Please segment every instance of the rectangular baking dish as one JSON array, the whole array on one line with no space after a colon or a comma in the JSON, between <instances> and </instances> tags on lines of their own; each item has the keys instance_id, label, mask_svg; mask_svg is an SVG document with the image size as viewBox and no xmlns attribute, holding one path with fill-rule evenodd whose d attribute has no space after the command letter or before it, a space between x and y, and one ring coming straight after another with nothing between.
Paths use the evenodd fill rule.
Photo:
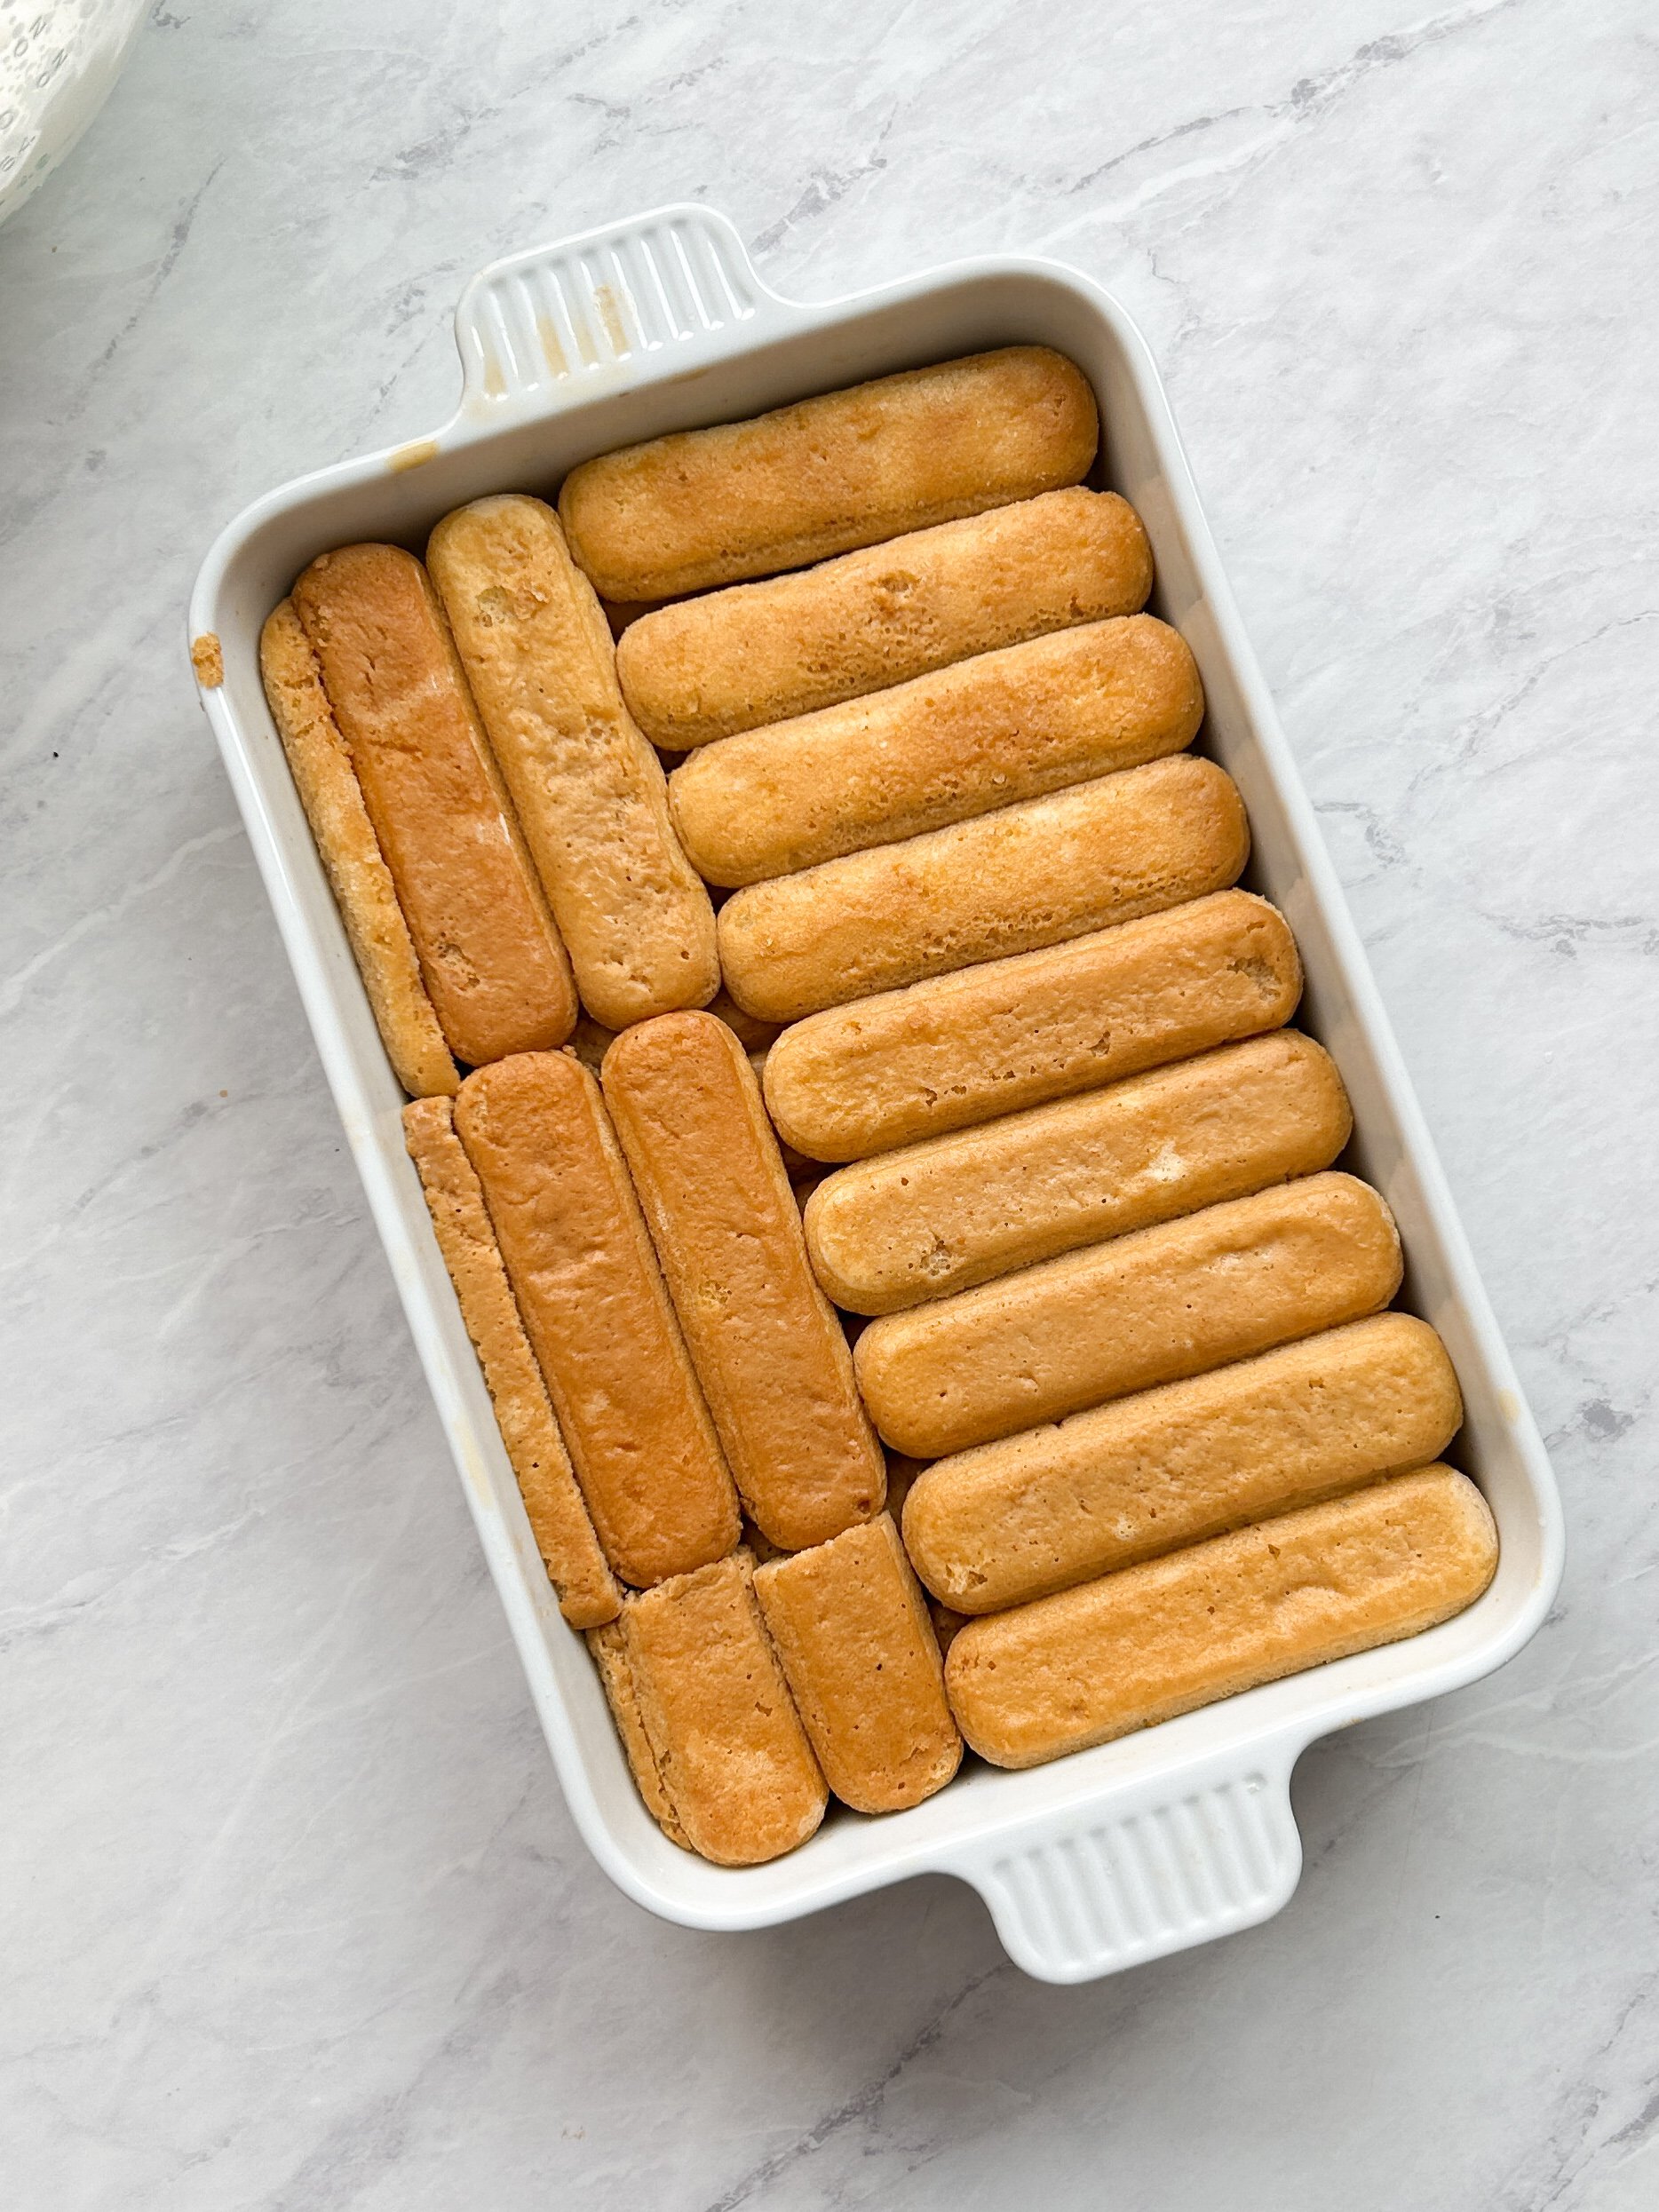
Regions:
<instances>
[{"instance_id":1,"label":"rectangular baking dish","mask_svg":"<svg viewBox=\"0 0 1659 2212\"><path fill-rule=\"evenodd\" d=\"M629 1896L674 1922L715 1931L773 1924L925 1870L957 1875L981 1893L1012 1958L1041 1978L1077 1982L1262 1922L1286 1903L1301 1869L1288 1780L1300 1750L1327 1732L1470 1683L1512 1655L1543 1621L1560 1575L1563 1535L1552 1476L1475 1272L1314 821L1234 611L1154 363L1131 319L1098 285L1060 265L1020 258L970 261L823 305L786 301L761 284L732 225L705 208L669 208L493 265L467 286L456 317L464 385L457 413L432 436L306 476L256 502L223 533L204 561L190 606L190 632L219 638L225 678L202 695L575 1821L601 1867ZM431 525L455 505L497 488L553 494L569 466L590 455L663 432L733 418L873 376L1019 340L1054 345L1081 363L1100 400L1105 438L1095 480L1120 490L1144 517L1157 561L1154 611L1182 630L1198 659L1209 702L1202 745L1234 775L1249 806L1255 851L1247 884L1280 905L1295 930L1308 978L1299 1023L1331 1050L1351 1092L1358 1132L1345 1163L1383 1191L1400 1222L1409 1261L1402 1302L1441 1330L1458 1369L1468 1415L1452 1457L1481 1485L1501 1531L1497 1577L1477 1605L1428 1634L1270 1685L1042 1769L1008 1774L977 1764L919 1809L875 1820L839 1811L796 1853L758 1869L720 1869L679 1851L658 1832L634 1790L587 1654L555 1607L401 1137L401 1095L386 1060L260 688L257 644L262 621L310 558L353 539L393 539L420 551Z\"/></svg>"}]
</instances>

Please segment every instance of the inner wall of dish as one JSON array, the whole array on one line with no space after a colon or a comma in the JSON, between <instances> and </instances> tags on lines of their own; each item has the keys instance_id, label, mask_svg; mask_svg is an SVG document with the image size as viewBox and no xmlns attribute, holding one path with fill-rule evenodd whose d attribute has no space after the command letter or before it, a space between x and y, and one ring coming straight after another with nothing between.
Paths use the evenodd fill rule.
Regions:
<instances>
[{"instance_id":1,"label":"inner wall of dish","mask_svg":"<svg viewBox=\"0 0 1659 2212\"><path fill-rule=\"evenodd\" d=\"M1376 1043L1368 979L1347 973L1343 924L1329 924L1320 904L1330 878L1307 811L1226 605L1207 595L1168 474L1153 416L1159 405L1136 342L1060 277L1020 270L829 311L829 322L742 351L743 330L726 336L729 355L677 376L671 350L639 365L649 381L584 401L580 377L563 413L484 435L458 424L463 441L415 469L356 465L293 504L278 504L245 540L226 578L236 622L223 631L229 702L248 741L249 765L289 864L290 878L345 1023L377 1149L438 1342L409 1307L469 1487L501 1519L583 1771L560 1770L583 1826L598 1822L633 1868L637 1891L686 1900L742 1884L751 1903L799 1906L804 1887L849 1890L909 1870L900 1861L1017 1811L1096 1796L1113 1781L1267 1724L1286 1726L1346 1704L1353 1691L1398 1685L1487 1645L1523 1603L1540 1569L1537 1518L1516 1431L1468 1313L1480 1294L1443 1233L1401 1130L1402 1103ZM1151 609L1184 632L1200 664L1209 705L1198 746L1234 776L1250 811L1255 848L1245 884L1280 905L1294 929L1306 969L1307 992L1296 1022L1333 1051L1353 1098L1357 1134L1341 1162L1383 1191L1399 1218L1409 1263L1400 1304L1433 1323L1448 1341L1465 1395L1466 1425L1449 1457L1482 1484L1498 1518L1504 1549L1497 1582L1475 1608L1427 1637L1305 1675L1030 1773L1001 1773L970 1764L947 1791L914 1812L869 1821L843 1812L804 1848L770 1867L727 1871L691 1861L661 1837L633 1792L589 1660L554 1608L471 1350L432 1240L396 1114L402 1097L391 1078L262 699L255 656L259 622L314 554L355 538L389 538L421 553L430 527L454 506L492 489L523 488L551 498L575 462L650 434L742 416L816 392L989 346L1023 341L1052 345L1080 362L1101 403L1104 448L1090 481L1121 491L1143 516L1157 563ZM531 1673L544 1719L548 1685Z\"/></svg>"}]
</instances>

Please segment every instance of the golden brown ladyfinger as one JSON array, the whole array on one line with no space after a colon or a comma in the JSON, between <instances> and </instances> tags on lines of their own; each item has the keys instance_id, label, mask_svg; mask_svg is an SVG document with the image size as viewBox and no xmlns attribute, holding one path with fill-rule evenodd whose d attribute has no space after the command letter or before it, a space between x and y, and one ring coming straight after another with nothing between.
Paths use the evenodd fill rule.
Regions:
<instances>
[{"instance_id":1,"label":"golden brown ladyfinger","mask_svg":"<svg viewBox=\"0 0 1659 2212\"><path fill-rule=\"evenodd\" d=\"M455 1126L480 1182L504 1261L597 1533L615 1574L633 1585L651 1584L719 1558L738 1542L738 1507L731 1479L676 1320L597 1082L571 1053L518 1056L474 1073L460 1090Z\"/></svg>"},{"instance_id":2,"label":"golden brown ladyfinger","mask_svg":"<svg viewBox=\"0 0 1659 2212\"><path fill-rule=\"evenodd\" d=\"M1249 857L1249 826L1235 785L1212 762L1181 754L874 851L859 853L737 892L719 911L718 939L722 969L732 996L756 1016L786 1021L981 963L1024 953L1188 902L1234 883Z\"/></svg>"},{"instance_id":3,"label":"golden brown ladyfinger","mask_svg":"<svg viewBox=\"0 0 1659 2212\"><path fill-rule=\"evenodd\" d=\"M1093 394L1075 364L1046 348L1025 345L966 357L818 396L749 420L660 438L588 460L569 473L559 505L574 555L607 600L664 599L781 571L1080 481L1093 459L1099 429Z\"/></svg>"},{"instance_id":4,"label":"golden brown ladyfinger","mask_svg":"<svg viewBox=\"0 0 1659 2212\"><path fill-rule=\"evenodd\" d=\"M697 752L676 769L669 784L673 817L689 856L710 881L726 887L754 884L875 845L885 845L1180 750L1196 734L1203 715L1203 691L1191 653L1177 631L1147 615L1136 615L1036 638L832 709L738 735Z\"/></svg>"},{"instance_id":5,"label":"golden brown ladyfinger","mask_svg":"<svg viewBox=\"0 0 1659 2212\"><path fill-rule=\"evenodd\" d=\"M709 894L682 851L669 818L664 775L656 755L629 714L617 684L609 630L591 585L570 559L556 514L540 500L505 494L479 500L445 518L433 532L427 556L484 724L569 955L583 1003L597 1020L615 1029L671 1009L705 1004L719 984Z\"/></svg>"},{"instance_id":6,"label":"golden brown ladyfinger","mask_svg":"<svg viewBox=\"0 0 1659 2212\"><path fill-rule=\"evenodd\" d=\"M755 1591L804 1725L831 1791L852 1808L869 1814L900 1810L920 1803L950 1780L961 1761L961 1740L945 1699L939 1645L926 1603L889 1516L885 1513L822 1544L758 1568Z\"/></svg>"},{"instance_id":7,"label":"golden brown ladyfinger","mask_svg":"<svg viewBox=\"0 0 1659 2212\"><path fill-rule=\"evenodd\" d=\"M586 1637L633 1780L646 1807L668 1837L684 1850L693 1848L675 1812L639 1710L623 1622L618 1619L589 1633Z\"/></svg>"},{"instance_id":8,"label":"golden brown ladyfinger","mask_svg":"<svg viewBox=\"0 0 1659 2212\"><path fill-rule=\"evenodd\" d=\"M1488 1505L1472 1482L1447 1466L1429 1466L966 1626L954 1639L945 1666L951 1706L969 1745L997 1766L1022 1768L1095 1745L1268 1682L1424 1631L1464 1610L1485 1591L1497 1566L1497 1537Z\"/></svg>"},{"instance_id":9,"label":"golden brown ladyfinger","mask_svg":"<svg viewBox=\"0 0 1659 2212\"><path fill-rule=\"evenodd\" d=\"M1432 1460L1444 1450L1462 1423L1461 1398L1449 1357L1434 1331L1415 1317L1390 1312L1198 1376L1108 1403L1061 1422L935 1462L910 1484L903 1511L904 1541L918 1573L936 1598L962 1612L980 1613L1021 1602L1153 1555Z\"/></svg>"},{"instance_id":10,"label":"golden brown ladyfinger","mask_svg":"<svg viewBox=\"0 0 1659 2212\"><path fill-rule=\"evenodd\" d=\"M1388 1209L1376 1192L1346 1174L1325 1172L1049 1260L943 1299L874 1320L860 1335L854 1352L859 1389L885 1441L905 1454L936 1458L1050 1422L1103 1401L1218 1367L1380 1311L1397 1291L1402 1270L1399 1239Z\"/></svg>"},{"instance_id":11,"label":"golden brown ladyfinger","mask_svg":"<svg viewBox=\"0 0 1659 2212\"><path fill-rule=\"evenodd\" d=\"M407 1146L421 1180L440 1248L492 1399L497 1423L526 1507L527 1516L566 1620L576 1629L593 1629L615 1618L623 1597L599 1543L568 1457L502 1262L478 1178L455 1132L451 1103L443 1097L412 1102L403 1114Z\"/></svg>"},{"instance_id":12,"label":"golden brown ladyfinger","mask_svg":"<svg viewBox=\"0 0 1659 2212\"><path fill-rule=\"evenodd\" d=\"M472 1065L563 1042L575 1020L576 998L568 964L473 704L441 607L422 565L397 546L361 543L318 558L294 585L293 605L317 659L447 1043L457 1059Z\"/></svg>"},{"instance_id":13,"label":"golden brown ladyfinger","mask_svg":"<svg viewBox=\"0 0 1659 2212\"><path fill-rule=\"evenodd\" d=\"M710 1014L687 1011L639 1025L620 1035L603 1063L603 1091L636 1185L704 1395L747 1512L770 1542L791 1550L820 1543L881 1509L885 1463L854 1386L851 1355L841 1326L811 1272L796 1203L746 1051L732 1031Z\"/></svg>"},{"instance_id":14,"label":"golden brown ladyfinger","mask_svg":"<svg viewBox=\"0 0 1659 2212\"><path fill-rule=\"evenodd\" d=\"M324 689L315 656L290 600L283 600L263 626L259 660L265 692L386 1051L400 1083L416 1098L454 1094L460 1079L421 976L415 947L344 740Z\"/></svg>"},{"instance_id":15,"label":"golden brown ladyfinger","mask_svg":"<svg viewBox=\"0 0 1659 2212\"><path fill-rule=\"evenodd\" d=\"M782 1033L767 1055L764 1092L782 1138L811 1159L847 1161L1079 1091L1283 1024L1294 1011L1302 986L1299 962L1285 920L1266 901L1235 889L1074 941L958 972L814 1016Z\"/></svg>"},{"instance_id":16,"label":"golden brown ladyfinger","mask_svg":"<svg viewBox=\"0 0 1659 2212\"><path fill-rule=\"evenodd\" d=\"M1075 486L906 535L794 574L710 593L647 614L625 630L616 649L622 689L645 733L663 748L681 751L762 725L782 722L1047 633L1139 612L1152 585L1152 557L1139 518L1121 496Z\"/></svg>"},{"instance_id":17,"label":"golden brown ladyfinger","mask_svg":"<svg viewBox=\"0 0 1659 2212\"><path fill-rule=\"evenodd\" d=\"M1297 1031L1279 1031L974 1129L925 1141L837 1171L817 1185L805 1209L805 1230L814 1272L835 1304L862 1315L896 1312L1038 1261L1326 1168L1347 1143L1352 1122L1343 1082L1327 1052Z\"/></svg>"},{"instance_id":18,"label":"golden brown ladyfinger","mask_svg":"<svg viewBox=\"0 0 1659 2212\"><path fill-rule=\"evenodd\" d=\"M650 1749L652 1795L660 1795L689 1848L719 1865L761 1864L798 1846L818 1828L828 1802L825 1784L777 1661L754 1596L752 1563L742 1551L627 1599L619 1622L628 1672L627 1698Z\"/></svg>"}]
</instances>

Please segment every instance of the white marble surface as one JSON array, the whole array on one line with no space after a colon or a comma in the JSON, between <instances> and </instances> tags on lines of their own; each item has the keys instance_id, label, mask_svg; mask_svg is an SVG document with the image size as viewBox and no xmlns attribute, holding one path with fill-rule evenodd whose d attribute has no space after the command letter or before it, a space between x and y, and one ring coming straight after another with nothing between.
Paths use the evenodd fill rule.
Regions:
<instances>
[{"instance_id":1,"label":"white marble surface","mask_svg":"<svg viewBox=\"0 0 1659 2212\"><path fill-rule=\"evenodd\" d=\"M1659 2200L1655 1369L1659 1273L1655 503L1655 49L1645 0L1367 0L896 5L890 0L448 5L163 0L89 139L0 237L0 669L4 671L5 1147L0 2137L19 2212L425 2212L441 2208L1235 2207L1238 2212L1635 2212ZM446 316L467 273L493 255L680 195L728 210L779 288L822 294L984 247L1052 250L1114 285L1158 350L1243 610L1314 795L1567 1495L1573 1554L1559 1612L1524 1657L1487 1685L1310 1753L1296 1783L1309 1862L1298 1899L1263 1931L1073 1993L1023 1980L968 1891L931 1879L762 1937L705 1938L658 1924L612 1891L578 1844L549 1770L183 658L185 593L210 536L250 496L305 467L430 428L456 385Z\"/></svg>"}]
</instances>

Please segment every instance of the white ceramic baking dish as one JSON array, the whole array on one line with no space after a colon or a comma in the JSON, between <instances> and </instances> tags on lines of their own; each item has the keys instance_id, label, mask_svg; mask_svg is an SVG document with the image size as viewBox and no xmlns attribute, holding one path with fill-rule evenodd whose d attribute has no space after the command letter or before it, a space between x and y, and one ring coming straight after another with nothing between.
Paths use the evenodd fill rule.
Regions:
<instances>
[{"instance_id":1,"label":"white ceramic baking dish","mask_svg":"<svg viewBox=\"0 0 1659 2212\"><path fill-rule=\"evenodd\" d=\"M258 501L222 534L203 564L190 608L190 632L220 638L225 681L204 698L565 1793L587 1845L615 1882L640 1904L687 1926L727 1931L778 1923L925 1870L957 1875L981 1893L1010 1954L1034 1976L1077 1982L1264 1921L1290 1897L1301 1866L1288 1780L1301 1749L1330 1731L1466 1684L1507 1660L1543 1621L1560 1577L1563 1541L1552 1476L1472 1262L1309 806L1240 625L1148 349L1120 305L1086 278L1052 263L1015 258L968 262L821 305L786 301L762 286L728 222L693 204L662 210L494 265L466 288L456 318L465 380L458 412L431 437L309 475ZM470 497L511 487L550 496L582 458L662 432L733 418L872 376L1013 341L1043 341L1080 362L1101 400L1105 442L1099 476L1143 515L1157 559L1155 611L1181 629L1198 658L1209 702L1203 743L1235 777L1250 808L1255 853L1247 882L1282 907L1297 932L1308 981L1299 1022L1331 1049L1352 1095L1358 1134L1345 1162L1386 1193L1409 1256L1403 1303L1434 1324L1449 1344L1465 1393L1467 1422L1452 1455L1485 1490L1502 1534L1496 1580L1475 1607L1425 1636L1281 1682L1043 1769L1008 1774L976 1764L921 1808L876 1820L837 1811L803 1850L759 1869L720 1870L664 1840L635 1794L586 1653L556 1611L401 1135L401 1093L385 1058L260 689L256 648L261 622L312 556L349 540L392 538L419 551L437 518Z\"/></svg>"}]
</instances>

